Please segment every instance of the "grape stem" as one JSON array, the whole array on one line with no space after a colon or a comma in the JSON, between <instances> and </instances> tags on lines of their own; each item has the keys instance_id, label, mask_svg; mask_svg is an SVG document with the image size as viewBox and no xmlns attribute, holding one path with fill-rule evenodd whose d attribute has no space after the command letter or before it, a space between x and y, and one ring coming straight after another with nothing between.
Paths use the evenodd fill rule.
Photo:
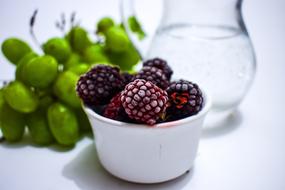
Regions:
<instances>
[{"instance_id":1,"label":"grape stem","mask_svg":"<svg viewBox=\"0 0 285 190\"><path fill-rule=\"evenodd\" d=\"M65 15L66 14L62 13L59 21L56 21L56 26L63 34L64 36L65 34L65 28L66 22Z\"/></svg>"},{"instance_id":2,"label":"grape stem","mask_svg":"<svg viewBox=\"0 0 285 190\"><path fill-rule=\"evenodd\" d=\"M71 13L70 20L70 28L73 28L75 24L76 18L76 12L75 11Z\"/></svg>"},{"instance_id":3,"label":"grape stem","mask_svg":"<svg viewBox=\"0 0 285 190\"><path fill-rule=\"evenodd\" d=\"M60 30L63 34L64 37L66 33L66 24L67 26L66 18L64 13L62 13L59 21L56 21L55 24L56 28ZM70 16L69 20L70 30L75 27L79 26L80 25L80 21L79 20L78 21L76 17L76 13L77 12L73 11Z\"/></svg>"},{"instance_id":4,"label":"grape stem","mask_svg":"<svg viewBox=\"0 0 285 190\"><path fill-rule=\"evenodd\" d=\"M38 9L36 9L33 13L30 19L30 33L33 40L36 45L41 49L42 49L42 48L34 32L34 27L36 19L37 13L38 13Z\"/></svg>"}]
</instances>

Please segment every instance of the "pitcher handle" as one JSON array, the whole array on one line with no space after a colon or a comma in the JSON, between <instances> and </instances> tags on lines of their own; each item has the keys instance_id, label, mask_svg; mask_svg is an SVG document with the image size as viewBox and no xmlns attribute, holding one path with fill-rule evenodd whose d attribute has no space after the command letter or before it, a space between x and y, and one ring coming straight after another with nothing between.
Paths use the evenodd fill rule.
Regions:
<instances>
[{"instance_id":1,"label":"pitcher handle","mask_svg":"<svg viewBox=\"0 0 285 190\"><path fill-rule=\"evenodd\" d=\"M121 0L120 5L120 10L121 14L122 22L125 28L127 34L129 38L138 52L142 60L144 60L145 57L150 43L151 41L151 37L149 33L147 33L147 36L142 40L139 39L131 30L128 20L130 17L135 16L137 19L136 14L135 8L134 6L135 0ZM144 27L145 26L142 26L144 30L145 31L146 31Z\"/></svg>"}]
</instances>

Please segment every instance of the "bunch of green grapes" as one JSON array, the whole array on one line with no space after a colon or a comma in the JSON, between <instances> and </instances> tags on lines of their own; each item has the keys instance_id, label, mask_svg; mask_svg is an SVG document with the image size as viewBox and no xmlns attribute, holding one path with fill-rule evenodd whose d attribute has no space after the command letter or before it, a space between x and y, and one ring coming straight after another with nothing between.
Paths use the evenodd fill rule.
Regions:
<instances>
[{"instance_id":1,"label":"bunch of green grapes","mask_svg":"<svg viewBox=\"0 0 285 190\"><path fill-rule=\"evenodd\" d=\"M120 66L122 70L132 70L134 65L136 65L140 59L138 54L128 38L124 29L121 24L115 25L114 21L110 18L102 18L97 25L97 34L105 40L98 42L94 42L90 40L89 35L84 28L77 26L73 26L64 37L55 37L48 40L41 46L44 54L39 54L33 51L31 47L21 39L15 38L10 38L5 40L2 45L2 51L4 55L10 62L16 66L15 79L0 90L0 128L5 139L10 142L16 142L21 140L26 130L35 144L44 146L56 143L65 146L74 146L78 140L80 135L87 133L91 131L91 127L87 117L81 107L81 103L76 93L75 88L77 82L80 76L85 73L94 65L100 63L112 64ZM130 24L132 31L141 36L144 34L137 21L132 18Z\"/></svg>"},{"instance_id":2,"label":"bunch of green grapes","mask_svg":"<svg viewBox=\"0 0 285 190\"><path fill-rule=\"evenodd\" d=\"M104 50L104 52L111 64L114 64L119 66L121 70L125 71L129 71L129 72L133 70L135 65L140 61L140 56L128 37L124 27L122 23L116 25L112 19L108 17L103 17L97 24L97 34L101 35L105 39L101 44ZM131 16L128 20L129 27L133 33L137 34L137 36L140 40L144 38L145 34L135 16Z\"/></svg>"}]
</instances>

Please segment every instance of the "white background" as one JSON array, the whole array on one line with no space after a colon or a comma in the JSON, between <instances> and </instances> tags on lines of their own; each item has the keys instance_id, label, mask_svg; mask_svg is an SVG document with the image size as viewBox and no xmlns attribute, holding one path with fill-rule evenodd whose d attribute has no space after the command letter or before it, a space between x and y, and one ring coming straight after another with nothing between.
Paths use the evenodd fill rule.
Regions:
<instances>
[{"instance_id":1,"label":"white background","mask_svg":"<svg viewBox=\"0 0 285 190\"><path fill-rule=\"evenodd\" d=\"M125 189L136 190L155 190L159 189L166 190L271 190L285 190L285 184L285 68L285 1L279 0L266 1L262 0L245 0L243 9L245 21L252 39L256 52L258 68L256 77L253 86L234 117L218 128L203 130L198 156L193 170L188 174L171 182L155 185L140 185L127 183L112 177L103 170L98 161L92 139L88 138L82 139L72 151L61 150L56 147L40 148L32 146L28 138L22 143L14 145L0 144L0 190L60 190L64 189L73 190L90 190L94 189L121 190ZM83 26L87 27L90 31L94 30L95 23L101 16L110 15L119 20L119 2L115 0L68 0L51 0L47 1L33 0L0 0L0 44L6 37L17 36L31 42L28 25L29 17L35 8L39 8L39 15L36 26L36 31L40 41L45 41L48 37L61 34L54 27L54 22L63 10L67 13L76 10ZM0 59L0 79L13 79L14 68L1 54ZM143 7L148 23L155 24L153 17L157 17L159 7L145 3Z\"/></svg>"}]
</instances>

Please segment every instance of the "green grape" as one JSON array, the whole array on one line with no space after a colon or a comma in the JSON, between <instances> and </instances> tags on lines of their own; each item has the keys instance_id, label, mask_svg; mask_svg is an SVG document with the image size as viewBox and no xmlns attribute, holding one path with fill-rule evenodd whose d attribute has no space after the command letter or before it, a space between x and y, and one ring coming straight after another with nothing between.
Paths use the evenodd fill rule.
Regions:
<instances>
[{"instance_id":1,"label":"green grape","mask_svg":"<svg viewBox=\"0 0 285 190\"><path fill-rule=\"evenodd\" d=\"M145 38L146 34L143 30L140 24L136 18L135 16L130 16L128 19L128 25L131 31L136 35L137 35L138 39L141 40ZM125 32L125 28L122 22L120 25L120 26Z\"/></svg>"},{"instance_id":2,"label":"green grape","mask_svg":"<svg viewBox=\"0 0 285 190\"><path fill-rule=\"evenodd\" d=\"M0 110L1 110L5 103L4 92L4 87L0 89ZM1 129L1 124L0 127ZM0 120L0 122L1 122L1 121Z\"/></svg>"},{"instance_id":3,"label":"green grape","mask_svg":"<svg viewBox=\"0 0 285 190\"><path fill-rule=\"evenodd\" d=\"M109 17L105 17L101 19L97 24L97 33L101 34L105 34L107 30L111 27L115 25L113 19Z\"/></svg>"},{"instance_id":4,"label":"green grape","mask_svg":"<svg viewBox=\"0 0 285 190\"><path fill-rule=\"evenodd\" d=\"M43 49L46 55L47 54L53 56L58 62L63 63L67 61L71 53L71 49L68 42L64 39L63 38L59 38L55 37L57 38L52 38L47 41L43 46Z\"/></svg>"},{"instance_id":5,"label":"green grape","mask_svg":"<svg viewBox=\"0 0 285 190\"><path fill-rule=\"evenodd\" d=\"M63 102L72 107L77 108L81 107L81 103L79 98L76 93L75 87L76 87L77 80L79 79L79 76L69 71L65 71L59 75L53 87L53 91L56 96Z\"/></svg>"},{"instance_id":6,"label":"green grape","mask_svg":"<svg viewBox=\"0 0 285 190\"><path fill-rule=\"evenodd\" d=\"M53 90L52 88L38 89L39 88L35 89L34 90L36 94L40 99L46 96L52 96Z\"/></svg>"},{"instance_id":7,"label":"green grape","mask_svg":"<svg viewBox=\"0 0 285 190\"><path fill-rule=\"evenodd\" d=\"M43 109L45 110L54 102L54 98L50 95L45 95L41 97L39 103L39 109Z\"/></svg>"},{"instance_id":8,"label":"green grape","mask_svg":"<svg viewBox=\"0 0 285 190\"><path fill-rule=\"evenodd\" d=\"M104 62L106 63L96 63L90 64L90 69L99 64L102 65L114 66L114 64L112 63L108 63Z\"/></svg>"},{"instance_id":9,"label":"green grape","mask_svg":"<svg viewBox=\"0 0 285 190\"><path fill-rule=\"evenodd\" d=\"M132 32L136 32L140 30L141 30L141 26L137 20L135 16L130 16L128 19L128 23Z\"/></svg>"},{"instance_id":10,"label":"green grape","mask_svg":"<svg viewBox=\"0 0 285 190\"><path fill-rule=\"evenodd\" d=\"M5 103L4 94L4 89L2 89L4 88L0 89L0 110L1 108L4 104Z\"/></svg>"},{"instance_id":11,"label":"green grape","mask_svg":"<svg viewBox=\"0 0 285 190\"><path fill-rule=\"evenodd\" d=\"M5 56L11 63L16 64L17 64L22 57L28 53L32 51L28 44L25 42L17 38L9 38L5 40L2 45L2 51Z\"/></svg>"},{"instance_id":12,"label":"green grape","mask_svg":"<svg viewBox=\"0 0 285 190\"><path fill-rule=\"evenodd\" d=\"M128 23L130 28L132 32L136 33L139 39L143 39L146 35L137 19L136 18L135 16L130 16L128 19Z\"/></svg>"},{"instance_id":13,"label":"green grape","mask_svg":"<svg viewBox=\"0 0 285 190\"><path fill-rule=\"evenodd\" d=\"M29 53L28 53L20 59L20 60L17 65L16 70L16 80L18 80L24 82L24 78L25 78L22 73L24 65L25 65L31 60L37 57L39 55L35 54L37 53L31 52Z\"/></svg>"},{"instance_id":14,"label":"green grape","mask_svg":"<svg viewBox=\"0 0 285 190\"><path fill-rule=\"evenodd\" d=\"M33 141L35 144L42 145L47 145L51 144L54 140L54 139L49 127L46 112L46 110L42 109L40 109L28 115L27 120L27 125Z\"/></svg>"},{"instance_id":15,"label":"green grape","mask_svg":"<svg viewBox=\"0 0 285 190\"><path fill-rule=\"evenodd\" d=\"M8 104L4 103L0 108L0 127L3 134L3 135L8 142L16 142L21 140L24 133L25 125L25 115L18 112L12 109Z\"/></svg>"},{"instance_id":16,"label":"green grape","mask_svg":"<svg viewBox=\"0 0 285 190\"><path fill-rule=\"evenodd\" d=\"M28 85L38 88L45 88L51 85L52 83L55 79L58 73L58 64L56 60L51 56L48 55L39 57L33 59L23 66L22 77L26 77L24 79Z\"/></svg>"},{"instance_id":17,"label":"green grape","mask_svg":"<svg viewBox=\"0 0 285 190\"><path fill-rule=\"evenodd\" d=\"M70 71L77 75L79 75L79 76L85 73L90 69L90 65L88 64L83 63L76 65L68 69L68 71Z\"/></svg>"},{"instance_id":18,"label":"green grape","mask_svg":"<svg viewBox=\"0 0 285 190\"><path fill-rule=\"evenodd\" d=\"M82 109L78 109L77 111L76 109L76 114L79 126L80 131L85 132L90 132L91 130L91 126L88 118L86 114Z\"/></svg>"},{"instance_id":19,"label":"green grape","mask_svg":"<svg viewBox=\"0 0 285 190\"><path fill-rule=\"evenodd\" d=\"M140 58L139 54L133 46L131 46L128 50L122 53L117 53L109 52L108 54L110 59L112 63L119 66L121 70L126 71L131 71L135 65L139 62Z\"/></svg>"},{"instance_id":20,"label":"green grape","mask_svg":"<svg viewBox=\"0 0 285 190\"><path fill-rule=\"evenodd\" d=\"M126 51L129 47L131 43L130 42L127 35L123 29L117 26L112 26L114 27L109 28L106 33L106 46L109 50L113 52L117 52L117 53Z\"/></svg>"},{"instance_id":21,"label":"green grape","mask_svg":"<svg viewBox=\"0 0 285 190\"><path fill-rule=\"evenodd\" d=\"M9 83L4 89L4 96L5 100L9 105L10 106L17 111L24 113L29 113L34 111L37 109L39 102L39 100L36 94L27 87L21 82L17 81L16 81Z\"/></svg>"},{"instance_id":22,"label":"green grape","mask_svg":"<svg viewBox=\"0 0 285 190\"><path fill-rule=\"evenodd\" d=\"M2 129L3 136L10 142L18 141L21 140L22 137L24 132L25 124L24 115L15 111L11 108L9 106L5 101L4 96L4 89L0 89L0 129Z\"/></svg>"},{"instance_id":23,"label":"green grape","mask_svg":"<svg viewBox=\"0 0 285 190\"><path fill-rule=\"evenodd\" d=\"M48 112L48 120L49 126L53 135L58 143L62 145L71 146L69 145L74 145L78 139L79 133L78 125L75 113L69 108L66 106L60 103L54 103L49 107Z\"/></svg>"},{"instance_id":24,"label":"green grape","mask_svg":"<svg viewBox=\"0 0 285 190\"><path fill-rule=\"evenodd\" d=\"M64 63L64 68L65 70L70 68L80 63L81 60L79 59L81 59L79 55L76 53L72 53L68 60Z\"/></svg>"},{"instance_id":25,"label":"green grape","mask_svg":"<svg viewBox=\"0 0 285 190\"><path fill-rule=\"evenodd\" d=\"M73 50L77 52L81 52L90 45L92 44L88 36L88 34L85 29L84 29L80 27L76 26L77 27L73 27L67 35L66 38Z\"/></svg>"},{"instance_id":26,"label":"green grape","mask_svg":"<svg viewBox=\"0 0 285 190\"><path fill-rule=\"evenodd\" d=\"M108 63L109 61L108 57L105 54L103 49L99 44L95 44L95 45L90 46L84 50L82 56L82 60L87 63Z\"/></svg>"}]
</instances>

